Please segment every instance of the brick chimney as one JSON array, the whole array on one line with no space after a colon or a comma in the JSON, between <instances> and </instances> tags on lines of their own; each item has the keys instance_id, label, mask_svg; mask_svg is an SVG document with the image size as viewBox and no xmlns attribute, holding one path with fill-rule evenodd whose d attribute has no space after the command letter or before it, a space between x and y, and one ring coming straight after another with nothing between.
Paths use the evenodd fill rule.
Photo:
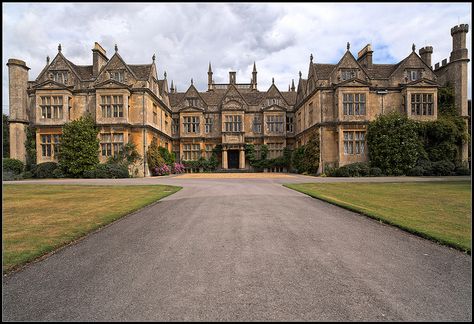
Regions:
<instances>
[{"instance_id":1,"label":"brick chimney","mask_svg":"<svg viewBox=\"0 0 474 324\"><path fill-rule=\"evenodd\" d=\"M358 62L363 66L367 68L371 68L372 66L372 58L373 52L371 48L371 44L367 44L363 49L358 52Z\"/></svg>"}]
</instances>

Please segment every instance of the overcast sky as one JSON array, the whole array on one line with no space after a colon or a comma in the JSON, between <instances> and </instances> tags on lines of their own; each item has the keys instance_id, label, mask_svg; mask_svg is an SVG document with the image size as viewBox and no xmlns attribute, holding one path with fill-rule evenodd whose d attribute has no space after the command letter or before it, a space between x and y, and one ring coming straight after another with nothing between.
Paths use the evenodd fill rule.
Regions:
<instances>
[{"instance_id":1,"label":"overcast sky","mask_svg":"<svg viewBox=\"0 0 474 324\"><path fill-rule=\"evenodd\" d=\"M2 110L8 114L8 72L6 64L10 57L24 60L30 68L29 79L34 80L45 65L47 55L52 59L56 56L58 43L62 43L62 53L77 65L92 65L92 48L95 41L102 45L110 58L114 52L114 44L118 45L119 54L128 64L150 64L155 52L159 78L166 72L170 83L172 79L180 92L189 88L191 77L199 91L207 91L207 72L211 60L215 83L228 82L229 70L237 71L237 82L244 83L250 82L253 61L257 64L259 90L267 91L273 77L280 90L286 91L293 78L297 84L300 69L306 79L311 52L316 63L338 63L346 49L346 43L350 42L353 56L368 43L372 44L374 63L397 63L410 54L413 42L418 49L426 45L434 46L432 64L449 57L452 47L450 28L460 23L471 23L471 3L366 3L210 3L206 4L198 3L58 3L31 4L25 3L3 3L3 42L2 47L3 65ZM466 40L471 59L471 26ZM471 67L469 62L469 98L471 98Z\"/></svg>"}]
</instances>

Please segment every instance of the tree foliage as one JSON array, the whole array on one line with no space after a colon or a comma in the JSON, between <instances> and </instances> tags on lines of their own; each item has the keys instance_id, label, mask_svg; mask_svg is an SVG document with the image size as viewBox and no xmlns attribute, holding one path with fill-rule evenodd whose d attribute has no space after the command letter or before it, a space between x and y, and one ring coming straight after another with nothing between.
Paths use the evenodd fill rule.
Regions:
<instances>
[{"instance_id":1,"label":"tree foliage","mask_svg":"<svg viewBox=\"0 0 474 324\"><path fill-rule=\"evenodd\" d=\"M10 148L9 135L9 127L8 116L4 114L2 116L2 126L3 130L2 139L3 150L2 157L7 159L10 155L10 151L9 153Z\"/></svg>"},{"instance_id":2,"label":"tree foliage","mask_svg":"<svg viewBox=\"0 0 474 324\"><path fill-rule=\"evenodd\" d=\"M156 168L162 167L165 163L165 161L163 157L160 152L160 148L158 145L156 138L153 138L152 142L151 143L148 147L147 154L147 161L148 167L151 171L155 169Z\"/></svg>"},{"instance_id":3,"label":"tree foliage","mask_svg":"<svg viewBox=\"0 0 474 324\"><path fill-rule=\"evenodd\" d=\"M99 131L90 115L65 124L62 129L62 136L60 141L59 158L59 163L63 171L68 175L74 177L81 177L85 171L94 169L99 162L98 153L99 155L99 140L97 136Z\"/></svg>"},{"instance_id":4,"label":"tree foliage","mask_svg":"<svg viewBox=\"0 0 474 324\"><path fill-rule=\"evenodd\" d=\"M386 175L402 175L415 166L418 159L425 155L421 138L419 136L419 127L417 122L409 119L405 116L395 112L389 114L380 116L368 124L367 141L371 166L380 168Z\"/></svg>"},{"instance_id":5,"label":"tree foliage","mask_svg":"<svg viewBox=\"0 0 474 324\"><path fill-rule=\"evenodd\" d=\"M24 144L25 145L26 155L26 164L25 166L27 171L35 171L36 166L37 162L36 145L36 129L32 126L31 125L26 128L26 140Z\"/></svg>"},{"instance_id":6,"label":"tree foliage","mask_svg":"<svg viewBox=\"0 0 474 324\"><path fill-rule=\"evenodd\" d=\"M306 144L299 147L293 151L292 158L291 160L293 168L295 168L298 173L303 173L316 174L319 168L320 158L320 147L319 138L317 135L313 135Z\"/></svg>"}]
</instances>

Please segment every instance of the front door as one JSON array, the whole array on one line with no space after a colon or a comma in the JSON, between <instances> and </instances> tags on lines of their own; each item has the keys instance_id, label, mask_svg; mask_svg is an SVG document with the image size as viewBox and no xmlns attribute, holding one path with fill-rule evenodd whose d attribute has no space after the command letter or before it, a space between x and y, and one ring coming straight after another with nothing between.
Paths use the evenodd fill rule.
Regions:
<instances>
[{"instance_id":1,"label":"front door","mask_svg":"<svg viewBox=\"0 0 474 324\"><path fill-rule=\"evenodd\" d=\"M239 167L239 151L237 150L228 150L228 168L231 169L238 169Z\"/></svg>"}]
</instances>

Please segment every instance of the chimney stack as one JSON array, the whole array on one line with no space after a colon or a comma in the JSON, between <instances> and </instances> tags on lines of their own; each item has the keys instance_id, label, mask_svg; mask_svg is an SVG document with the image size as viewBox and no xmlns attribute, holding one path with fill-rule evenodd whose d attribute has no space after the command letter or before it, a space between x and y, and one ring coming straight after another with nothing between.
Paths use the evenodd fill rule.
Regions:
<instances>
[{"instance_id":1,"label":"chimney stack","mask_svg":"<svg viewBox=\"0 0 474 324\"><path fill-rule=\"evenodd\" d=\"M358 62L362 64L361 65L367 68L371 68L372 66L372 58L373 52L371 48L371 44L367 44L362 50L358 52Z\"/></svg>"},{"instance_id":2,"label":"chimney stack","mask_svg":"<svg viewBox=\"0 0 474 324\"><path fill-rule=\"evenodd\" d=\"M108 59L106 56L106 52L99 43L95 42L94 47L92 50L93 54L93 76L96 77L99 73L102 67L105 66L108 61Z\"/></svg>"}]
</instances>

